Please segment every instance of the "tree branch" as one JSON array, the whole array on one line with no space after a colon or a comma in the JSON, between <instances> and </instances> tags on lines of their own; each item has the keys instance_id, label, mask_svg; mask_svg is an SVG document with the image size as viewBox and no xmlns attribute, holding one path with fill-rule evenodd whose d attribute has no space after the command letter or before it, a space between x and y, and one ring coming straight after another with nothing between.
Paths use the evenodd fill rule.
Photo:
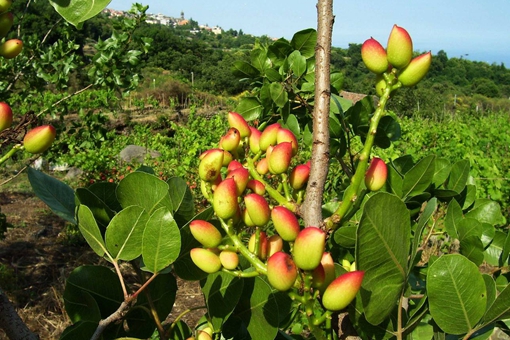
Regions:
<instances>
[{"instance_id":1,"label":"tree branch","mask_svg":"<svg viewBox=\"0 0 510 340\"><path fill-rule=\"evenodd\" d=\"M329 122L330 100L330 67L331 39L334 20L333 11L333 0L319 0L317 5L318 23L316 52L315 53L315 103L313 117L313 140L311 166L310 176L308 182L305 201L303 205L302 212L304 218L305 226L315 226L319 227L323 225L322 212L322 199L326 177L328 172L329 154Z\"/></svg>"}]
</instances>

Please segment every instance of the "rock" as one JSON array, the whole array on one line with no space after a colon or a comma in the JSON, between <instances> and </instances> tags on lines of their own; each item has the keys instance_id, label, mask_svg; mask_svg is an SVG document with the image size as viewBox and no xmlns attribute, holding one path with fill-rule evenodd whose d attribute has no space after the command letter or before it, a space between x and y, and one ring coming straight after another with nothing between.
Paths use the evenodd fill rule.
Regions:
<instances>
[{"instance_id":1,"label":"rock","mask_svg":"<svg viewBox=\"0 0 510 340\"><path fill-rule=\"evenodd\" d=\"M41 157L39 157L33 162L32 167L37 170L41 171L46 170L46 171L49 170L49 162Z\"/></svg>"},{"instance_id":2,"label":"rock","mask_svg":"<svg viewBox=\"0 0 510 340\"><path fill-rule=\"evenodd\" d=\"M82 175L84 172L83 170L78 168L72 167L68 170L68 171L64 178L67 179L74 179Z\"/></svg>"},{"instance_id":3,"label":"rock","mask_svg":"<svg viewBox=\"0 0 510 340\"><path fill-rule=\"evenodd\" d=\"M149 154L151 158L157 158L161 157L161 153L157 152L158 151L149 150L144 147L135 145L128 145L121 151L119 155L122 161L127 162L131 162L135 161L141 163L145 160L146 155Z\"/></svg>"}]
</instances>

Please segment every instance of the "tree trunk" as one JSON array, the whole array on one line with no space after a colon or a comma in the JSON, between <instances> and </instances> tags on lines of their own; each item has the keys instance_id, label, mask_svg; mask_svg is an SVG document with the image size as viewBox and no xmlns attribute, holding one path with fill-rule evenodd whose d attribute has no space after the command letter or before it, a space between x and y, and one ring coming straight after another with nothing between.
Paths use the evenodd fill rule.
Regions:
<instances>
[{"instance_id":1,"label":"tree trunk","mask_svg":"<svg viewBox=\"0 0 510 340\"><path fill-rule=\"evenodd\" d=\"M4 330L8 338L12 340L36 340L40 338L37 335L31 332L23 321L19 316L16 311L14 306L9 300L3 291L0 288L0 329Z\"/></svg>"}]
</instances>

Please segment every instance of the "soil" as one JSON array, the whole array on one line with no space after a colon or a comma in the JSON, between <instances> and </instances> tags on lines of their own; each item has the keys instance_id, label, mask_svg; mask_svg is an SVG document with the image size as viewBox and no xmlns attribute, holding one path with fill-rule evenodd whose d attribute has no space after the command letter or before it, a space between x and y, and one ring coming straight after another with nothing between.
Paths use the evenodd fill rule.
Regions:
<instances>
[{"instance_id":1,"label":"soil","mask_svg":"<svg viewBox=\"0 0 510 340\"><path fill-rule=\"evenodd\" d=\"M17 308L18 313L32 331L39 335L40 339L57 339L66 327L70 325L70 321L66 314L62 297L66 278L75 267L87 264L99 264L108 265L105 261L99 258L77 234L65 221L56 215L41 201L30 192L23 192L3 190L0 194L0 212L6 215L9 226L4 239L0 241L0 286ZM172 313L167 320L172 320L182 312L189 308L204 305L198 282L178 281L179 287L178 295ZM183 318L190 326L194 326L204 311L199 310ZM0 329L0 340L7 339L5 333Z\"/></svg>"}]
</instances>

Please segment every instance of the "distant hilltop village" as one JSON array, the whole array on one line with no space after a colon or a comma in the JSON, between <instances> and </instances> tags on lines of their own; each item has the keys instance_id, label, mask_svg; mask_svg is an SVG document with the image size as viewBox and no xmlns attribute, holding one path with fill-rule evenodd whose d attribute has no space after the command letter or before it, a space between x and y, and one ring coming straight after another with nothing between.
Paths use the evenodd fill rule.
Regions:
<instances>
[{"instance_id":1,"label":"distant hilltop village","mask_svg":"<svg viewBox=\"0 0 510 340\"><path fill-rule=\"evenodd\" d=\"M181 15L180 18L176 18L167 16L162 14L152 14L148 13L146 21L149 24L159 24L169 26L183 26L189 24L189 20L184 18L184 12L181 11ZM222 28L217 26L211 27L207 25L199 25L200 30L196 29L189 30L192 33L197 33L201 30L206 30L211 32L215 34L220 34L224 31ZM127 16L127 12L107 8L102 11L111 17Z\"/></svg>"}]
</instances>

